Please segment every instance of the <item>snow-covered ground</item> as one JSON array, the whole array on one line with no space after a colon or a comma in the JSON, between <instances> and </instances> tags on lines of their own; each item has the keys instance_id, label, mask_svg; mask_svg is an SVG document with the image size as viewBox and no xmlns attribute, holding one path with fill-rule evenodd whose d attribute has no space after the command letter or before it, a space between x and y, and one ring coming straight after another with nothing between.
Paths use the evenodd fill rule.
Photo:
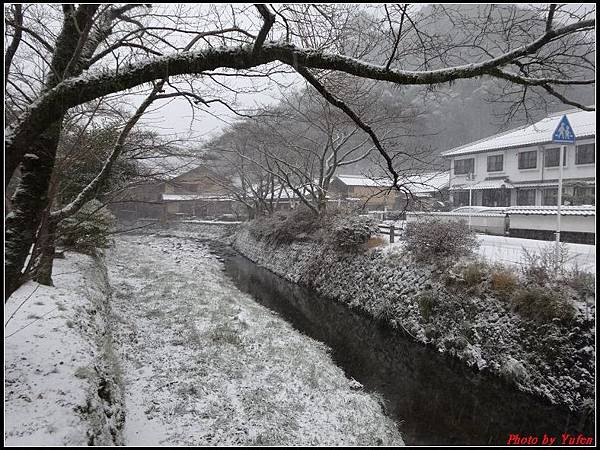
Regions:
<instances>
[{"instance_id":1,"label":"snow-covered ground","mask_svg":"<svg viewBox=\"0 0 600 450\"><path fill-rule=\"evenodd\" d=\"M477 234L481 245L478 249L478 254L493 263L499 263L518 266L524 262L524 254L523 249L534 253L546 247L555 245L553 241L549 241L490 235L482 234ZM596 273L596 247L592 245L568 243L564 243L568 250L568 268L571 269L577 266L580 270L592 273ZM381 235L387 244L386 251L402 249L403 241L397 238L393 245L389 245L389 236L385 235Z\"/></svg>"},{"instance_id":2,"label":"snow-covered ground","mask_svg":"<svg viewBox=\"0 0 600 450\"><path fill-rule=\"evenodd\" d=\"M354 445L403 444L394 422L385 416L377 399L359 389L332 361L325 346L301 334L270 310L254 302L250 296L239 291L224 274L222 262L204 244L176 237L136 236L118 237L116 246L107 255L110 282L113 289L113 312L116 316L115 335L122 361L126 412L125 443L131 445L258 445Z\"/></svg>"},{"instance_id":3,"label":"snow-covered ground","mask_svg":"<svg viewBox=\"0 0 600 450\"><path fill-rule=\"evenodd\" d=\"M487 235L478 235L480 241L479 254L492 262L520 265L523 261L523 248L530 252L536 252L544 248L554 246L554 242L510 237ZM577 267L581 270L592 273L596 272L595 260L596 250L595 245L564 243L568 250L569 260L567 264L571 268Z\"/></svg>"},{"instance_id":4,"label":"snow-covered ground","mask_svg":"<svg viewBox=\"0 0 600 450\"><path fill-rule=\"evenodd\" d=\"M28 281L13 294L5 305L5 328L4 333L5 355L5 445L87 445L91 442L98 444L113 444L109 429L105 429L103 435L101 420L91 423L92 416L103 408L93 394L97 387L98 374L95 360L97 356L96 323L94 316L99 303L106 298L105 285L95 260L88 256L68 252L65 259L56 259L53 274L55 288Z\"/></svg>"}]
</instances>

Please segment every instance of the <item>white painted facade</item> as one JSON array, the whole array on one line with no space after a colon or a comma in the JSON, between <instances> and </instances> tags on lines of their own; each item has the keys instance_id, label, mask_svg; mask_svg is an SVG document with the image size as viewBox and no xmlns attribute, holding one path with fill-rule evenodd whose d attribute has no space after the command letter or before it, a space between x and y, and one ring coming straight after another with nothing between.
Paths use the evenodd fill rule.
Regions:
<instances>
[{"instance_id":1,"label":"white painted facade","mask_svg":"<svg viewBox=\"0 0 600 450\"><path fill-rule=\"evenodd\" d=\"M558 190L559 166L547 167L545 161L549 154L547 149L555 149L562 146L551 142L551 130L559 121L563 113L559 113L530 126L485 139L442 153L450 162L449 191L456 207L468 203L468 192L471 187L472 205L495 206L540 205L551 204L551 189ZM593 144L595 153L595 114L579 111L567 114L578 137L575 145L567 145L565 162L563 166L563 204L588 204L595 199L595 155L592 163L577 161L577 148L589 144ZM536 152L529 155L531 162L535 161L535 168L519 168L519 153ZM501 157L503 163L492 167L487 166L489 157ZM466 174L460 173L466 167L471 168L472 163L471 180ZM523 192L518 196L519 190L530 190ZM535 204L531 201L535 194ZM578 133L577 124L582 131Z\"/></svg>"}]
</instances>

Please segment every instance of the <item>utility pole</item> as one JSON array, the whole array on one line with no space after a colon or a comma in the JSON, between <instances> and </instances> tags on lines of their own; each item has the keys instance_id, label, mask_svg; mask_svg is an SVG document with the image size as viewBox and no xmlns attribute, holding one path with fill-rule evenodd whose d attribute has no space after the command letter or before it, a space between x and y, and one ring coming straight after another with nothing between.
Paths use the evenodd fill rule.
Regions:
<instances>
[{"instance_id":1,"label":"utility pole","mask_svg":"<svg viewBox=\"0 0 600 450\"><path fill-rule=\"evenodd\" d=\"M468 225L468 229L471 230L472 201L472 189L473 185L474 175L472 172L469 172L467 176L467 180L469 180L469 206Z\"/></svg>"}]
</instances>

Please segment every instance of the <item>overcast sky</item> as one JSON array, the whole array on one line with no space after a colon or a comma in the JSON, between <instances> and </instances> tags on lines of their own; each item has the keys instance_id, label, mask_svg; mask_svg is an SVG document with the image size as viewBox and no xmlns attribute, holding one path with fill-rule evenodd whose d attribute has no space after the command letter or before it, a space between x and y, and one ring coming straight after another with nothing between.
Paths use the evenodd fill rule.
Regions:
<instances>
[{"instance_id":1,"label":"overcast sky","mask_svg":"<svg viewBox=\"0 0 600 450\"><path fill-rule=\"evenodd\" d=\"M176 134L180 135L189 133L197 139L206 139L218 135L227 125L239 118L225 107L219 104L213 104L210 108L210 113L196 112L193 118L190 104L185 100L176 98L163 106L153 114L149 114L143 121L144 124L166 135ZM256 93L239 95L236 103L238 108L247 109L277 102L280 94L280 90L275 83L271 83L270 88L265 91ZM291 84L297 88L304 85L303 79L295 74L277 76L277 80L286 84ZM227 82L229 86L242 89L249 86L249 80L242 77L227 77ZM571 4L565 7L569 10L574 10L583 8L590 9L594 8L595 3L586 3L584 4ZM528 4L521 4L523 8ZM540 7L541 3L535 6Z\"/></svg>"}]
</instances>

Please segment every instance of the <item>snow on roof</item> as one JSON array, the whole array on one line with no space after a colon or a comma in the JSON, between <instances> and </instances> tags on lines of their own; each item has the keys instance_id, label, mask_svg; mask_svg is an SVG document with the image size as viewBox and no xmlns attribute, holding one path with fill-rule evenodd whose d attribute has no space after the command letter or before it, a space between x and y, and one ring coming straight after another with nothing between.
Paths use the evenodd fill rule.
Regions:
<instances>
[{"instance_id":1,"label":"snow on roof","mask_svg":"<svg viewBox=\"0 0 600 450\"><path fill-rule=\"evenodd\" d=\"M384 178L371 178L361 175L338 175L336 178L345 185L350 186L356 186L379 187L385 187L391 185L391 180Z\"/></svg>"},{"instance_id":2,"label":"snow on roof","mask_svg":"<svg viewBox=\"0 0 600 450\"><path fill-rule=\"evenodd\" d=\"M518 215L557 215L557 206L516 206L508 208L506 212L509 214ZM561 206L561 215L590 216L595 216L595 205L580 205L576 206Z\"/></svg>"},{"instance_id":3,"label":"snow on roof","mask_svg":"<svg viewBox=\"0 0 600 450\"><path fill-rule=\"evenodd\" d=\"M506 180L498 179L496 180L483 180L477 183L470 185L468 184L456 185L452 187L452 190L464 190L470 188L474 190L495 189L505 188L509 189L514 187L514 185Z\"/></svg>"},{"instance_id":4,"label":"snow on roof","mask_svg":"<svg viewBox=\"0 0 600 450\"><path fill-rule=\"evenodd\" d=\"M441 153L445 157L482 152L538 144L548 143L552 142L552 135L563 115L567 115L569 121L578 139L595 136L595 111L572 110L555 113L533 124L512 130L473 142Z\"/></svg>"},{"instance_id":5,"label":"snow on roof","mask_svg":"<svg viewBox=\"0 0 600 450\"><path fill-rule=\"evenodd\" d=\"M437 191L448 187L449 183L449 171L443 172L434 172L411 175L403 177L399 180L399 184L408 189L415 194ZM338 175L336 178L347 186L361 186L387 188L393 183L389 178L371 178L360 175Z\"/></svg>"},{"instance_id":6,"label":"snow on roof","mask_svg":"<svg viewBox=\"0 0 600 450\"><path fill-rule=\"evenodd\" d=\"M227 196L209 195L185 194L166 194L162 193L162 200L169 201L190 201L194 200L215 201L224 201L231 200L231 198Z\"/></svg>"},{"instance_id":7,"label":"snow on roof","mask_svg":"<svg viewBox=\"0 0 600 450\"><path fill-rule=\"evenodd\" d=\"M411 192L416 194L442 190L443 189L449 187L449 171L437 172L425 173L406 177L406 186Z\"/></svg>"},{"instance_id":8,"label":"snow on roof","mask_svg":"<svg viewBox=\"0 0 600 450\"><path fill-rule=\"evenodd\" d=\"M195 156L171 156L158 155L154 156L145 156L142 158L135 158L141 167L147 171L149 175L162 180L171 180L200 166L201 162L199 158Z\"/></svg>"}]
</instances>

